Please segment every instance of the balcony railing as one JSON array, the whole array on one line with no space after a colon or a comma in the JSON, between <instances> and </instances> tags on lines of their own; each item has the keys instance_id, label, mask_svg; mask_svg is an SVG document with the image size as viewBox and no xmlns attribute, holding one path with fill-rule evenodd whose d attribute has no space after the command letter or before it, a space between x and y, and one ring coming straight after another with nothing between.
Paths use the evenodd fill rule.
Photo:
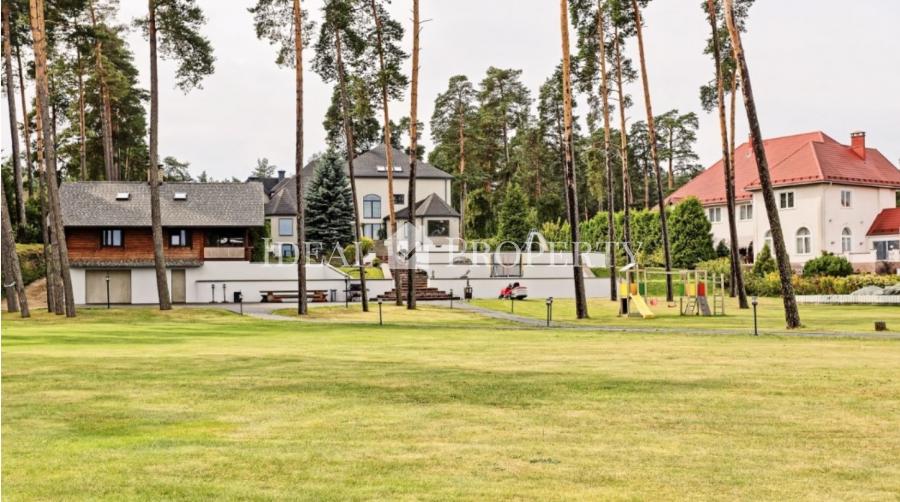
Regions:
<instances>
[{"instance_id":1,"label":"balcony railing","mask_svg":"<svg viewBox=\"0 0 900 502\"><path fill-rule=\"evenodd\" d=\"M236 260L244 260L246 255L245 248L243 247L204 247L204 258L207 259Z\"/></svg>"}]
</instances>

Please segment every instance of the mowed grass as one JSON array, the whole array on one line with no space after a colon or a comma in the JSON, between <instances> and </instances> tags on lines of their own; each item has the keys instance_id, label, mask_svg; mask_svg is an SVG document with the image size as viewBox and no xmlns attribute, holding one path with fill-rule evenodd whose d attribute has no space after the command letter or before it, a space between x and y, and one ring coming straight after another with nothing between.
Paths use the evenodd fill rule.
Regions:
<instances>
[{"instance_id":1,"label":"mowed grass","mask_svg":"<svg viewBox=\"0 0 900 502\"><path fill-rule=\"evenodd\" d=\"M383 326L343 323L335 312L330 323L271 322L218 311L181 309L161 314L153 309L83 310L73 322L43 313L31 320L3 317L2 486L5 500L186 500L219 499L292 500L429 499L433 500L682 499L782 499L800 500L895 499L900 487L900 341L874 339L593 333L583 331L500 329L447 321L442 327L427 322L438 314L430 309L421 310L421 326Z\"/></svg>"},{"instance_id":2,"label":"mowed grass","mask_svg":"<svg viewBox=\"0 0 900 502\"><path fill-rule=\"evenodd\" d=\"M385 301L381 307L381 320L386 326L436 328L443 326L477 328L502 327L510 327L508 323L488 317L477 315L459 308L454 309L426 304L419 304L416 310L410 311L404 306L397 306L392 302ZM369 312L363 312L360 303L352 303L348 306L323 306L311 305L308 309L308 315L298 317L296 307L277 309L272 312L280 316L297 317L304 322L315 323L328 323L332 322L377 324L379 320L379 307L376 301L369 300Z\"/></svg>"},{"instance_id":3,"label":"mowed grass","mask_svg":"<svg viewBox=\"0 0 900 502\"><path fill-rule=\"evenodd\" d=\"M698 316L681 316L676 296L676 306L668 307L664 297L655 299L656 305L647 304L656 316L651 319L618 316L619 304L606 299L596 298L589 299L588 306L589 319L577 321L574 299L555 299L553 305L553 320L567 324L608 326L685 329L702 328L713 330L753 330L753 309L740 310L736 299L726 298L725 315L708 317ZM803 327L796 332L837 332L874 333L874 321L886 321L889 332L900 333L900 307L892 305L805 305L798 305ZM509 300L489 299L477 299L472 301L473 305L508 313L513 309L515 314L536 319L546 319L547 309L544 298L530 298L511 305ZM785 324L783 304L781 298L759 298L757 313L760 331L785 332ZM712 310L712 297L709 301Z\"/></svg>"}]
</instances>

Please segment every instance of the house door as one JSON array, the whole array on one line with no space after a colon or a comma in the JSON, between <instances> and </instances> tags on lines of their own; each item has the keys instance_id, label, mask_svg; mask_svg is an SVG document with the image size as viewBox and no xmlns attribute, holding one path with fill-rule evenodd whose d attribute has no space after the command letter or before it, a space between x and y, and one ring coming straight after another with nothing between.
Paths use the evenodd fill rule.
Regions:
<instances>
[{"instance_id":1,"label":"house door","mask_svg":"<svg viewBox=\"0 0 900 502\"><path fill-rule=\"evenodd\" d=\"M185 270L181 269L179 270L172 270L171 275L172 303L186 303L186 285Z\"/></svg>"},{"instance_id":2,"label":"house door","mask_svg":"<svg viewBox=\"0 0 900 502\"><path fill-rule=\"evenodd\" d=\"M131 270L89 270L85 272L85 302L88 304L106 304L107 302L115 304L131 304ZM109 278L107 286L107 277Z\"/></svg>"}]
</instances>

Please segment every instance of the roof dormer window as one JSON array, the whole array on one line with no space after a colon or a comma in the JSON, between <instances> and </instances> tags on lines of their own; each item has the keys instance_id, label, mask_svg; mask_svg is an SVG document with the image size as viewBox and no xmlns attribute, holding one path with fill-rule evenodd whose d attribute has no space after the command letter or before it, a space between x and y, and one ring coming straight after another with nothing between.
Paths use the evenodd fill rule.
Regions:
<instances>
[{"instance_id":1,"label":"roof dormer window","mask_svg":"<svg viewBox=\"0 0 900 502\"><path fill-rule=\"evenodd\" d=\"M116 195L116 200L119 201L125 201L130 200L130 193L128 192L118 192Z\"/></svg>"},{"instance_id":2,"label":"roof dormer window","mask_svg":"<svg viewBox=\"0 0 900 502\"><path fill-rule=\"evenodd\" d=\"M184 201L188 198L186 192L175 192L173 198L173 200L178 201Z\"/></svg>"},{"instance_id":3,"label":"roof dormer window","mask_svg":"<svg viewBox=\"0 0 900 502\"><path fill-rule=\"evenodd\" d=\"M386 172L387 170L386 166L379 165L377 166L376 167L376 171L379 172Z\"/></svg>"}]
</instances>

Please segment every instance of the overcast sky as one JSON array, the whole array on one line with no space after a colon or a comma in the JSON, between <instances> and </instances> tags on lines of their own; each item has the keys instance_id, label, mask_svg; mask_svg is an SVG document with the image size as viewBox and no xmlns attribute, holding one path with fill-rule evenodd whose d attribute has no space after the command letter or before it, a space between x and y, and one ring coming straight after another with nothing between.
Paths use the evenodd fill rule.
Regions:
<instances>
[{"instance_id":1,"label":"overcast sky","mask_svg":"<svg viewBox=\"0 0 900 502\"><path fill-rule=\"evenodd\" d=\"M820 129L846 144L851 130L866 130L868 144L880 149L895 165L900 157L900 38L895 31L900 22L900 3L892 0L757 0L751 11L745 43L763 134L770 137ZM173 87L173 66L164 62L160 65L160 153L189 161L194 175L204 170L216 178L247 175L258 157L266 157L282 168L293 170L293 73L274 64L275 49L255 37L248 8L253 0L199 0L209 19L205 30L216 52L216 73L204 81L202 88L186 95ZM523 80L535 93L561 58L557 0L425 0L421 2L422 17L428 21L422 34L419 115L427 126L434 99L452 75L464 74L477 83L489 66L523 69ZM654 110L657 114L673 108L699 113L701 120L697 150L705 166L721 157L716 117L700 110L697 89L713 75L712 63L702 52L709 28L696 0L657 0L645 11L645 37ZM307 157L325 148L322 120L330 98L330 89L307 66L305 96ZM137 32L128 36L144 86L148 86L147 44ZM411 24L411 0L393 0L392 14L408 28ZM142 14L147 2L121 1L121 18L124 22ZM644 119L641 90L638 82L630 88L638 105L629 110L632 120ZM392 118L409 115L408 101L392 103ZM317 21L323 0L304 0L304 6ZM744 114L738 120L738 139L747 138ZM3 133L4 151L8 151L9 133ZM430 147L430 131L426 128L424 142Z\"/></svg>"}]
</instances>

